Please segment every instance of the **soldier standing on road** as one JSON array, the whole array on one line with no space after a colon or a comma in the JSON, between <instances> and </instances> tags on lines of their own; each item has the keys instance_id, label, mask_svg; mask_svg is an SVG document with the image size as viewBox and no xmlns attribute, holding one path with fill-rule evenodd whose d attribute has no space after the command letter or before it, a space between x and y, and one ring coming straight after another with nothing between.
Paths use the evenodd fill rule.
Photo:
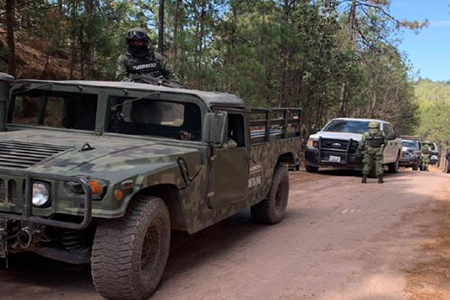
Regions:
<instances>
[{"instance_id":1,"label":"soldier standing on road","mask_svg":"<svg viewBox=\"0 0 450 300\"><path fill-rule=\"evenodd\" d=\"M431 153L431 152L428 145L426 144L425 143L421 150L422 160L422 170L424 171L428 171L428 167L430 159Z\"/></svg>"},{"instance_id":2,"label":"soldier standing on road","mask_svg":"<svg viewBox=\"0 0 450 300\"><path fill-rule=\"evenodd\" d=\"M179 79L168 62L161 54L157 53L152 49L147 31L141 28L131 28L126 33L126 40L129 50L118 58L117 62L116 81L134 81L143 75L148 76L156 80L162 78L171 83L180 84Z\"/></svg>"},{"instance_id":3,"label":"soldier standing on road","mask_svg":"<svg viewBox=\"0 0 450 300\"><path fill-rule=\"evenodd\" d=\"M372 120L369 124L369 132L365 132L362 137L358 147L357 154L359 156L361 156L361 152L364 151L363 164L363 176L362 183L367 183L367 179L371 170L375 165L376 173L378 179L378 183L383 183L383 152L387 142L386 136L382 130L380 130L380 123Z\"/></svg>"}]
</instances>

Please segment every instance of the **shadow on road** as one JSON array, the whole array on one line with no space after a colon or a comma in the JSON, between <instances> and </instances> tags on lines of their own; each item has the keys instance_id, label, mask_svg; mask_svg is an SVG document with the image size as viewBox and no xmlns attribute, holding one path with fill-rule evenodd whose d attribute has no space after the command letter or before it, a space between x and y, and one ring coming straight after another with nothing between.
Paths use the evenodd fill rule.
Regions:
<instances>
[{"instance_id":1,"label":"shadow on road","mask_svg":"<svg viewBox=\"0 0 450 300\"><path fill-rule=\"evenodd\" d=\"M30 297L33 287L37 288L43 293L49 294L49 290L57 291L52 297L34 298L39 299L60 299L55 295L80 295L88 296L88 299L97 298L90 274L90 265L76 266L44 258L32 253L10 254L9 261L9 270L6 269L4 261L0 261L0 295L8 295L8 299L24 299ZM198 266L235 250L249 241L252 235L262 230L266 230L268 226L255 223L251 220L250 210L245 210L240 213L208 228L194 235L190 235L184 232L172 231L171 249L169 259L162 282L170 280L187 271L191 271ZM29 291L25 293L23 289L18 289L17 286L23 286ZM78 299L76 296L72 299Z\"/></svg>"}]
</instances>

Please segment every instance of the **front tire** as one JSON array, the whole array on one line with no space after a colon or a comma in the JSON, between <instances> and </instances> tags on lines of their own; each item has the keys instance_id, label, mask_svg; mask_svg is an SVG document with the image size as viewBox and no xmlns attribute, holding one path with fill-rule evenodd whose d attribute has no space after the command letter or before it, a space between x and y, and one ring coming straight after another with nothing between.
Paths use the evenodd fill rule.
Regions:
<instances>
[{"instance_id":1,"label":"front tire","mask_svg":"<svg viewBox=\"0 0 450 300\"><path fill-rule=\"evenodd\" d=\"M272 180L271 187L266 199L256 204L251 207L251 214L253 219L258 222L268 224L274 224L279 223L282 219L284 215L287 205L289 196L289 178L288 173L285 167L281 164L276 166Z\"/></svg>"},{"instance_id":2,"label":"front tire","mask_svg":"<svg viewBox=\"0 0 450 300\"><path fill-rule=\"evenodd\" d=\"M108 220L99 224L95 237L92 253L92 275L95 288L100 295L108 299L135 300L147 299L153 292L160 281L168 258L170 243L170 219L168 210L164 202L159 198L146 195L137 195L129 206L125 216L119 219Z\"/></svg>"}]
</instances>

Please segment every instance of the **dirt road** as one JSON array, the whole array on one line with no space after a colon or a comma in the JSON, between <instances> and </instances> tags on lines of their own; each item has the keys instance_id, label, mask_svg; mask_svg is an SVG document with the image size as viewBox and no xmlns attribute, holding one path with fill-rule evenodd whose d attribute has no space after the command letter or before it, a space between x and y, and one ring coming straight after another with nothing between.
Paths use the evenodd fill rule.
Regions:
<instances>
[{"instance_id":1,"label":"dirt road","mask_svg":"<svg viewBox=\"0 0 450 300\"><path fill-rule=\"evenodd\" d=\"M450 198L449 183L450 175L436 172L413 172L409 170L403 170L397 174L385 176L386 184L378 185L373 178L367 185L360 184L360 173L331 171L318 174L292 173L290 201L285 220L276 226L266 226L251 222L249 211L245 211L233 217L192 236L178 232L173 233L171 253L163 281L152 299L193 299L408 299L450 299L450 292L450 221ZM10 261L10 270L0 269L0 299L66 299L98 299L91 281L89 268L73 266L55 262L32 255L16 255Z\"/></svg>"}]
</instances>

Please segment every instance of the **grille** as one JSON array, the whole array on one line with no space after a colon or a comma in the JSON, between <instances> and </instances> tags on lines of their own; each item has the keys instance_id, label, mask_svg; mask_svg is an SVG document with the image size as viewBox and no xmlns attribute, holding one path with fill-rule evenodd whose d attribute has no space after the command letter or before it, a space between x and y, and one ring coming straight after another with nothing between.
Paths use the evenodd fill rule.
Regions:
<instances>
[{"instance_id":1,"label":"grille","mask_svg":"<svg viewBox=\"0 0 450 300\"><path fill-rule=\"evenodd\" d=\"M341 161L345 163L347 152L347 148L349 154L355 154L358 147L358 142L353 140L326 139L321 139L321 160L329 161L330 155L337 156L341 157ZM351 143L349 147L350 141Z\"/></svg>"},{"instance_id":2,"label":"grille","mask_svg":"<svg viewBox=\"0 0 450 300\"><path fill-rule=\"evenodd\" d=\"M9 180L8 185L8 202L12 204L16 204L17 202L17 184L15 180Z\"/></svg>"},{"instance_id":3,"label":"grille","mask_svg":"<svg viewBox=\"0 0 450 300\"><path fill-rule=\"evenodd\" d=\"M3 179L0 179L0 203L4 203L6 198L6 192L5 183Z\"/></svg>"},{"instance_id":4,"label":"grille","mask_svg":"<svg viewBox=\"0 0 450 300\"><path fill-rule=\"evenodd\" d=\"M349 154L355 154L356 151L358 147L358 142L353 140L349 140L327 139L322 139L321 142L321 149L322 151L327 153L332 155L337 154L335 155L341 154L345 156L348 146L349 148ZM351 141L350 148L349 146L349 142Z\"/></svg>"},{"instance_id":5,"label":"grille","mask_svg":"<svg viewBox=\"0 0 450 300\"><path fill-rule=\"evenodd\" d=\"M8 181L9 180L0 179L0 203L3 204L7 202L11 204L17 204L18 196L19 198L18 192L18 188L17 190L18 185L16 181L12 179Z\"/></svg>"},{"instance_id":6,"label":"grille","mask_svg":"<svg viewBox=\"0 0 450 300\"><path fill-rule=\"evenodd\" d=\"M30 143L11 141L0 141L0 167L16 168L25 169L34 165L48 158L58 154L71 148L67 146L59 146L43 144L34 143Z\"/></svg>"},{"instance_id":7,"label":"grille","mask_svg":"<svg viewBox=\"0 0 450 300\"><path fill-rule=\"evenodd\" d=\"M332 151L334 150L338 152L344 151L346 153L349 141L349 140L328 139L322 139L321 142L321 147L322 149L326 149ZM357 149L358 145L358 142L356 141L351 140L351 144L350 146L349 153L355 153Z\"/></svg>"}]
</instances>

